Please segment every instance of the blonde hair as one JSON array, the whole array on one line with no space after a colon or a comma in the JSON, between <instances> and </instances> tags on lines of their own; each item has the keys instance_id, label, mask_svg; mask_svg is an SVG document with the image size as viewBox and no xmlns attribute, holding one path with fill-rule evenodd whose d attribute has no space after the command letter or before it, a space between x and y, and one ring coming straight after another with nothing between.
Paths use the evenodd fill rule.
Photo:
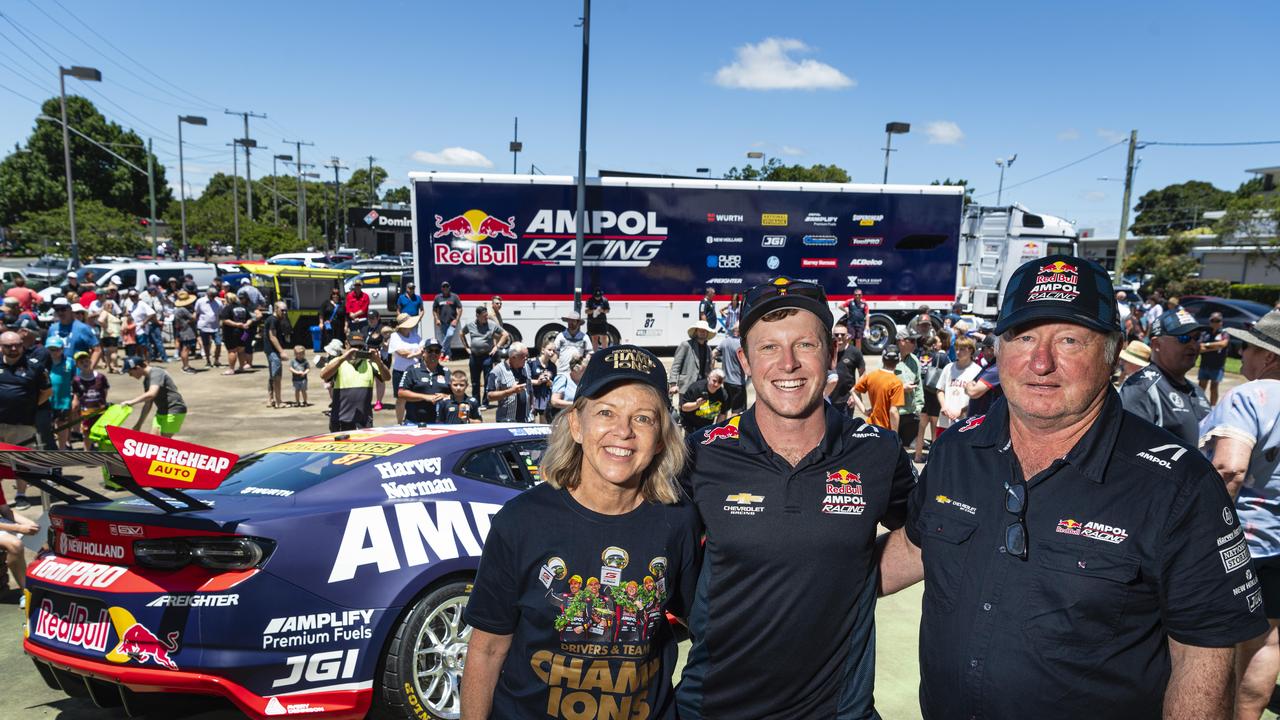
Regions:
<instances>
[{"instance_id":1,"label":"blonde hair","mask_svg":"<svg viewBox=\"0 0 1280 720\"><path fill-rule=\"evenodd\" d=\"M658 413L657 423L661 429L660 439L663 449L643 472L640 487L642 495L647 501L674 504L678 502L680 493L675 479L686 463L687 452L682 433L671 413L668 404L654 391ZM571 413L581 413L589 399L578 396L569 410L558 414L553 423L547 447L540 464L540 474L543 481L555 488L575 489L581 483L582 446L573 438L569 424Z\"/></svg>"}]
</instances>

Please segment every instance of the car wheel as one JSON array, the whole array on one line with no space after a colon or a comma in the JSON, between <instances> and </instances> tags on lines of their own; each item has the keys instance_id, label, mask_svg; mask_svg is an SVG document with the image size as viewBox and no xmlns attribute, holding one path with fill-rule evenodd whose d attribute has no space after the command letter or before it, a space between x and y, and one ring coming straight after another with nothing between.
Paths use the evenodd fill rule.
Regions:
<instances>
[{"instance_id":1,"label":"car wheel","mask_svg":"<svg viewBox=\"0 0 1280 720\"><path fill-rule=\"evenodd\" d=\"M375 711L372 717L425 720L455 720L460 717L460 686L471 628L464 623L463 616L471 588L470 582L453 582L435 589L418 599L400 623L387 649Z\"/></svg>"}]
</instances>

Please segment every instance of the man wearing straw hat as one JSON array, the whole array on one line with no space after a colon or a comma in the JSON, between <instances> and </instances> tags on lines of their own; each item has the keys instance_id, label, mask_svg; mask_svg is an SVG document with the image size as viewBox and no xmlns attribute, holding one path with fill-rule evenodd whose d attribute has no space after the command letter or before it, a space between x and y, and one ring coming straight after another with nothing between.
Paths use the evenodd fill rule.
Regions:
<instances>
[{"instance_id":1,"label":"man wearing straw hat","mask_svg":"<svg viewBox=\"0 0 1280 720\"><path fill-rule=\"evenodd\" d=\"M1150 347L1140 340L1132 340L1119 352L1119 367L1120 371L1119 384L1123 384L1129 377L1150 365Z\"/></svg>"},{"instance_id":2,"label":"man wearing straw hat","mask_svg":"<svg viewBox=\"0 0 1280 720\"><path fill-rule=\"evenodd\" d=\"M578 356L587 356L595 349L590 336L582 328L583 322L581 312L571 311L560 319L566 324L566 329L557 335L555 341L555 350L558 357L557 366L557 373L568 373L569 355L566 351L570 349L576 349Z\"/></svg>"},{"instance_id":3,"label":"man wearing straw hat","mask_svg":"<svg viewBox=\"0 0 1280 720\"><path fill-rule=\"evenodd\" d=\"M688 339L680 344L676 349L671 368L670 380L672 393L685 393L697 381L706 378L712 368L712 358L708 341L715 333L715 329L705 321L700 320L687 328Z\"/></svg>"},{"instance_id":4,"label":"man wearing straw hat","mask_svg":"<svg viewBox=\"0 0 1280 720\"><path fill-rule=\"evenodd\" d=\"M1277 627L1280 623L1280 420L1280 311L1271 311L1249 329L1227 328L1226 333L1243 341L1241 371L1249 381L1229 391L1200 424L1200 446L1222 476L1229 493L1236 499L1235 505L1257 576L1244 584L1241 594L1252 597L1257 591L1269 623L1269 633L1237 645L1237 667L1236 718L1259 718L1272 696L1280 666L1280 647L1277 640Z\"/></svg>"}]
</instances>

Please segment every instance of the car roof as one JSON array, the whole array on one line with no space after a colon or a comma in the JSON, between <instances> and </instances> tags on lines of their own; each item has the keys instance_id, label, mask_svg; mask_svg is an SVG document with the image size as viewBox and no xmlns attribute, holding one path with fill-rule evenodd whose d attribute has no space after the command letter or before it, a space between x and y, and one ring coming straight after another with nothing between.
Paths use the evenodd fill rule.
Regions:
<instances>
[{"instance_id":1,"label":"car roof","mask_svg":"<svg viewBox=\"0 0 1280 720\"><path fill-rule=\"evenodd\" d=\"M326 433L298 438L264 448L259 452L310 452L361 453L382 456L390 456L438 445L440 452L448 452L472 446L487 445L497 441L545 438L550 432L550 426L528 423L476 423L459 425L395 426Z\"/></svg>"}]
</instances>

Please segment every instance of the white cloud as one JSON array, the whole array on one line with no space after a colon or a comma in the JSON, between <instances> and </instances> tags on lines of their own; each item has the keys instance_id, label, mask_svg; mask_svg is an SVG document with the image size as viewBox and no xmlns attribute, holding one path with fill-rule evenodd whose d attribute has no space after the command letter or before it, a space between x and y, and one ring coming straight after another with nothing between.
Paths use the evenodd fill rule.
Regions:
<instances>
[{"instance_id":1,"label":"white cloud","mask_svg":"<svg viewBox=\"0 0 1280 720\"><path fill-rule=\"evenodd\" d=\"M1123 140L1126 136L1125 134L1119 131L1102 128L1096 130L1097 136L1106 141L1114 143Z\"/></svg>"},{"instance_id":2,"label":"white cloud","mask_svg":"<svg viewBox=\"0 0 1280 720\"><path fill-rule=\"evenodd\" d=\"M798 147L787 145L783 145L781 148L781 154L791 156L801 156L806 154L805 150Z\"/></svg>"},{"instance_id":3,"label":"white cloud","mask_svg":"<svg viewBox=\"0 0 1280 720\"><path fill-rule=\"evenodd\" d=\"M438 152L416 151L411 155L412 159L425 164L464 167L493 168L495 164L481 153L477 151L461 147L448 147Z\"/></svg>"},{"instance_id":4,"label":"white cloud","mask_svg":"<svg viewBox=\"0 0 1280 720\"><path fill-rule=\"evenodd\" d=\"M1074 141L1080 139L1080 134L1078 130L1074 128L1068 128L1058 133L1056 138L1060 141Z\"/></svg>"},{"instance_id":5,"label":"white cloud","mask_svg":"<svg viewBox=\"0 0 1280 720\"><path fill-rule=\"evenodd\" d=\"M716 84L723 87L756 90L802 90L835 89L856 86L854 80L832 66L813 59L795 59L791 53L804 53L811 49L801 40L785 38L768 38L757 44L747 44L737 48L735 61L717 70L715 77Z\"/></svg>"},{"instance_id":6,"label":"white cloud","mask_svg":"<svg viewBox=\"0 0 1280 720\"><path fill-rule=\"evenodd\" d=\"M926 125L925 130L930 144L937 144L950 145L957 144L964 139L964 133L954 121L932 121Z\"/></svg>"}]
</instances>

